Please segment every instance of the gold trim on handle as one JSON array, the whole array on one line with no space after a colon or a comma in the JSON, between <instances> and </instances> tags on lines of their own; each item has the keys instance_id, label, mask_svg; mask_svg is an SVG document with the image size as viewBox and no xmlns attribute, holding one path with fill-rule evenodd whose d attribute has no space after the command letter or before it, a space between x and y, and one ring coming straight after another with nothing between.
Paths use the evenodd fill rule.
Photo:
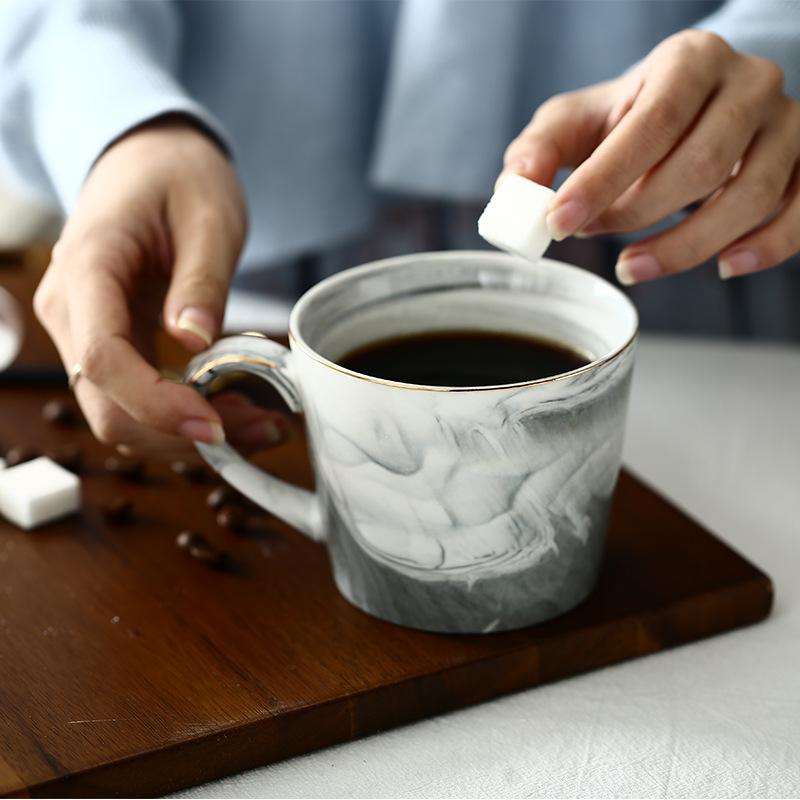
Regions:
<instances>
[{"instance_id":1,"label":"gold trim on handle","mask_svg":"<svg viewBox=\"0 0 800 800\"><path fill-rule=\"evenodd\" d=\"M229 364L241 364L246 363L273 369L277 369L277 363L268 359L258 358L247 356L241 356L229 355L217 358L205 364L192 375L189 379L190 383L195 383L203 376L209 372L221 366Z\"/></svg>"}]
</instances>

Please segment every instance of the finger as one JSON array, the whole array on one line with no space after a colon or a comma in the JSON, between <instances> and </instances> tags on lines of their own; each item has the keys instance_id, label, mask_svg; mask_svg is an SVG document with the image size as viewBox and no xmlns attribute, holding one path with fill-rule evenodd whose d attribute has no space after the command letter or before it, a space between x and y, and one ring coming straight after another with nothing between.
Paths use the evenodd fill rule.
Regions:
<instances>
[{"instance_id":1,"label":"finger","mask_svg":"<svg viewBox=\"0 0 800 800\"><path fill-rule=\"evenodd\" d=\"M252 452L277 444L285 440L291 427L286 413L278 410L260 407L239 393L227 392L211 398L211 402L220 414L226 434L226 439L236 447Z\"/></svg>"},{"instance_id":2,"label":"finger","mask_svg":"<svg viewBox=\"0 0 800 800\"><path fill-rule=\"evenodd\" d=\"M192 444L184 438L163 433L141 425L112 401L108 397L105 393L88 381L79 380L75 388L75 395L92 432L97 439L106 444L124 448L126 453L166 460L191 457L194 451Z\"/></svg>"},{"instance_id":3,"label":"finger","mask_svg":"<svg viewBox=\"0 0 800 800\"><path fill-rule=\"evenodd\" d=\"M134 420L89 383L79 382L76 392L95 436L102 441L122 447L126 453L166 460L189 458L196 454L193 447L186 439L162 433L142 425ZM279 411L262 409L246 401L242 403L223 403L221 408L217 405L223 420L227 443L246 454L251 454L279 444L288 438L291 426L286 415Z\"/></svg>"},{"instance_id":4,"label":"finger","mask_svg":"<svg viewBox=\"0 0 800 800\"><path fill-rule=\"evenodd\" d=\"M709 259L732 242L758 226L778 208L796 163L800 146L800 106L787 102L786 110L776 123L759 134L745 157L738 175L687 219L665 232L623 250L617 265L617 275L620 281L628 284L686 270Z\"/></svg>"},{"instance_id":5,"label":"finger","mask_svg":"<svg viewBox=\"0 0 800 800\"><path fill-rule=\"evenodd\" d=\"M86 247L83 252L84 262L74 270L74 275L67 288L70 308L70 327L74 355L82 370L82 376L108 395L111 400L138 422L167 433L209 443L218 443L224 439L218 413L197 393L189 387L165 381L154 367L146 362L130 341L130 314L123 288L111 270L104 268L102 251Z\"/></svg>"},{"instance_id":6,"label":"finger","mask_svg":"<svg viewBox=\"0 0 800 800\"><path fill-rule=\"evenodd\" d=\"M721 278L726 279L758 271L777 265L800 251L800 166L797 166L780 211L770 222L736 242L720 254L719 263L719 273Z\"/></svg>"},{"instance_id":7,"label":"finger","mask_svg":"<svg viewBox=\"0 0 800 800\"><path fill-rule=\"evenodd\" d=\"M560 240L585 227L602 213L636 181L666 157L687 131L719 81L717 69L709 68L708 61L678 57L673 53L669 58L655 59L645 77L643 85L631 109L588 158L570 176L560 188L550 207L547 222L554 239Z\"/></svg>"},{"instance_id":8,"label":"finger","mask_svg":"<svg viewBox=\"0 0 800 800\"><path fill-rule=\"evenodd\" d=\"M67 373L72 369L73 365L69 324L68 307L66 299L57 287L59 282L57 278L59 266L55 261L56 257L54 248L51 262L37 288L33 298L33 307L36 317L55 345Z\"/></svg>"},{"instance_id":9,"label":"finger","mask_svg":"<svg viewBox=\"0 0 800 800\"><path fill-rule=\"evenodd\" d=\"M242 241L236 226L221 209L200 207L187 209L176 207L171 212L170 223L175 254L172 278L164 306L164 320L169 333L193 352L209 346L217 337L221 328L230 279L240 252Z\"/></svg>"},{"instance_id":10,"label":"finger","mask_svg":"<svg viewBox=\"0 0 800 800\"><path fill-rule=\"evenodd\" d=\"M640 178L627 190L583 232L587 234L636 231L651 226L694 202L709 196L727 180L765 118L765 105L759 101L762 96L762 87L748 78L746 64L742 64L740 69L734 70L723 87L704 111L698 123L672 153L651 171Z\"/></svg>"},{"instance_id":11,"label":"finger","mask_svg":"<svg viewBox=\"0 0 800 800\"><path fill-rule=\"evenodd\" d=\"M538 108L531 121L515 140L511 142L505 152L503 174L513 172L543 185L551 184L559 167L577 165L590 154L600 139L610 108L610 84L602 84L585 90L558 95L551 98Z\"/></svg>"}]
</instances>

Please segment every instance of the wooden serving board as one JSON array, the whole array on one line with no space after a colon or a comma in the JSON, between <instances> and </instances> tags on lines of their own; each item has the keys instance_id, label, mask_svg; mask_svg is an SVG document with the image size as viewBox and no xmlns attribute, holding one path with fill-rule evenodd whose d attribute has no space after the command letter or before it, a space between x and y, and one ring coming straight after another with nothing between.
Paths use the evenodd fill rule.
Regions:
<instances>
[{"instance_id":1,"label":"wooden serving board","mask_svg":"<svg viewBox=\"0 0 800 800\"><path fill-rule=\"evenodd\" d=\"M520 631L482 636L449 636L410 631L370 617L348 604L334 588L325 549L265 514L254 514L245 536L219 528L204 499L215 483L193 484L163 466L149 465L143 483L128 483L101 469L109 449L94 442L88 428L60 429L41 421L41 405L63 390L0 386L0 443L45 448L77 441L86 451L83 513L28 534L0 521L0 795L148 795L164 793L511 692L639 656L763 619L773 603L769 578L629 474L622 474L612 515L607 556L598 588L583 606L552 622ZM292 440L262 459L277 475L307 486L312 482L299 423ZM176 548L175 534L185 528L197 529L230 554L230 568L216 572ZM129 524L109 525L99 511L104 502L121 495L135 500L135 519Z\"/></svg>"},{"instance_id":2,"label":"wooden serving board","mask_svg":"<svg viewBox=\"0 0 800 800\"><path fill-rule=\"evenodd\" d=\"M48 259L48 247L0 254L0 283L19 298L26 313L27 338L14 370L0 375L0 453L14 444L43 450L79 443L87 461L81 478L85 505L80 515L27 534L0 521L0 796L132 796L160 794L522 689L649 653L763 619L772 607L772 587L769 578L629 474L621 476L612 515L607 555L598 588L584 605L557 620L521 631L480 636L446 636L408 630L371 618L348 604L335 590L325 550L267 514L252 514L244 536L220 528L204 500L216 483L192 484L165 466L149 465L143 482L131 483L105 473L101 464L112 451L94 441L86 425L62 429L42 422L41 407L48 399L69 397L65 390L39 385L59 379L57 354L30 312L30 297ZM312 485L300 420L293 439L261 458L261 463L285 479ZM174 545L177 532L195 528L231 555L227 570L215 571L191 559ZM121 495L135 501L135 517L130 524L108 524L100 513L102 505ZM161 363L177 366L186 355L162 340Z\"/></svg>"}]
</instances>

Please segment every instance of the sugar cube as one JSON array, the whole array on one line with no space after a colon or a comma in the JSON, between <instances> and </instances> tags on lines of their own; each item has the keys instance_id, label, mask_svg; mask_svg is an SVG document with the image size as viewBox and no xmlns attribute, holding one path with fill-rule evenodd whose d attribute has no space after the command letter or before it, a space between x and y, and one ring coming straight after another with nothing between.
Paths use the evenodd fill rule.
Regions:
<instances>
[{"instance_id":1,"label":"sugar cube","mask_svg":"<svg viewBox=\"0 0 800 800\"><path fill-rule=\"evenodd\" d=\"M80 482L76 476L47 457L40 457L0 471L0 513L11 522L24 529L29 529L74 512L80 507Z\"/></svg>"},{"instance_id":2,"label":"sugar cube","mask_svg":"<svg viewBox=\"0 0 800 800\"><path fill-rule=\"evenodd\" d=\"M501 249L514 253L534 262L540 259L551 242L551 237L545 222L547 209L555 194L553 190L515 174L508 174L501 179L492 197L478 221L478 232L488 242Z\"/></svg>"}]
</instances>

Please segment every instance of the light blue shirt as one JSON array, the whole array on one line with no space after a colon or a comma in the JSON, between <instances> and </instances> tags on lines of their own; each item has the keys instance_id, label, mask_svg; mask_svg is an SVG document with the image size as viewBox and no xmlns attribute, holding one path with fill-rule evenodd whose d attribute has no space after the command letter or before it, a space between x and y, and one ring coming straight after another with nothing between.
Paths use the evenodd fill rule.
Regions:
<instances>
[{"instance_id":1,"label":"light blue shirt","mask_svg":"<svg viewBox=\"0 0 800 800\"><path fill-rule=\"evenodd\" d=\"M546 97L618 75L673 31L701 23L740 49L768 56L784 67L788 91L800 98L800 4L795 0L746 0L681 2L622 0L473 0L405 0L399 3L356 0L245 2L186 2L110 0L6 0L0 3L0 168L28 192L71 210L92 164L113 139L144 120L169 111L191 113L228 145L245 186L251 211L251 233L244 256L244 263L259 266L313 249L320 250L366 231L382 198L398 193L460 201L478 201L489 195L505 147Z\"/></svg>"}]
</instances>

